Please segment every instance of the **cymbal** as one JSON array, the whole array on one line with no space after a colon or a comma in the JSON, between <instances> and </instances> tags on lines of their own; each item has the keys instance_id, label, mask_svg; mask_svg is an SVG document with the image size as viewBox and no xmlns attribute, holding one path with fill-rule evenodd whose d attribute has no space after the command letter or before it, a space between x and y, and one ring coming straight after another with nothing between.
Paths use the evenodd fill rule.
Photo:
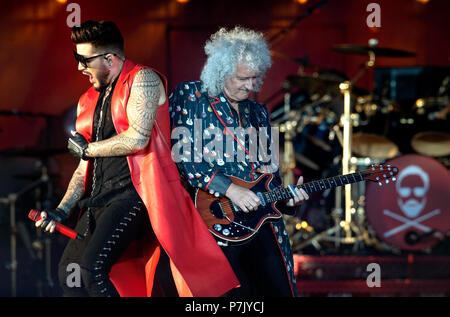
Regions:
<instances>
[{"instance_id":1,"label":"cymbal","mask_svg":"<svg viewBox=\"0 0 450 317\"><path fill-rule=\"evenodd\" d=\"M332 50L342 53L348 54L352 54L367 55L372 51L376 56L395 57L411 57L416 55L414 53L402 50L382 47L372 46L368 46L348 44L340 44L332 47Z\"/></svg>"},{"instance_id":2,"label":"cymbal","mask_svg":"<svg viewBox=\"0 0 450 317\"><path fill-rule=\"evenodd\" d=\"M339 87L339 85L343 81L332 76L322 75L288 75L283 86L285 88L295 87L302 88L310 93L325 94L341 94ZM351 93L354 96L366 96L371 93L365 89L356 86L352 86Z\"/></svg>"}]
</instances>

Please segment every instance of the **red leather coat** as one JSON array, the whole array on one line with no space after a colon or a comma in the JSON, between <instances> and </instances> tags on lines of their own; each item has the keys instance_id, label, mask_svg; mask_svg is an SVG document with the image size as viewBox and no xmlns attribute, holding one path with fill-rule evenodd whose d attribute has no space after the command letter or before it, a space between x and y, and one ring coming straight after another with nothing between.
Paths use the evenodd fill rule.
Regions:
<instances>
[{"instance_id":1,"label":"red leather coat","mask_svg":"<svg viewBox=\"0 0 450 317\"><path fill-rule=\"evenodd\" d=\"M171 156L168 98L165 103L159 107L149 143L145 149L127 157L133 183L136 189L146 206L154 234L133 243L112 268L110 274L110 278L121 296L151 296L156 267L160 254L160 246L164 249L170 258L171 270L180 296L218 296L239 285L239 283L223 253L203 222L185 189L182 187L176 166ZM133 64L130 60L126 60L120 74L112 96L111 109L113 124L118 134L128 129L129 124L126 113L127 104L135 74L145 66ZM76 128L90 143L92 140L92 122L99 93L92 87L80 98ZM89 162L85 178L86 188L89 185L91 165ZM155 70L160 76L167 91L167 81L163 75Z\"/></svg>"}]
</instances>

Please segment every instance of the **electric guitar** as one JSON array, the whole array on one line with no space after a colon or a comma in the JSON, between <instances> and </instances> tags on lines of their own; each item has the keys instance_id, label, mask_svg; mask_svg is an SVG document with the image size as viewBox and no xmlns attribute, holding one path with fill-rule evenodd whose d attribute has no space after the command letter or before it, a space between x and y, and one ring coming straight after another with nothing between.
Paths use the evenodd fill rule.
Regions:
<instances>
[{"instance_id":1,"label":"electric guitar","mask_svg":"<svg viewBox=\"0 0 450 317\"><path fill-rule=\"evenodd\" d=\"M254 236L262 225L269 221L277 221L283 216L277 205L281 201L293 198L295 194L294 188L302 188L309 194L314 192L367 180L377 182L380 186L384 183L389 183L390 179L394 182L399 169L395 167L379 165L380 166L373 166L365 171L359 172L327 178L295 186L290 185L285 188L279 188L273 174L263 174L255 180L251 182L245 181L233 176L228 176L234 184L251 190L258 196L261 202L256 211L244 212L227 197L218 198L202 190L198 189L195 194L195 206L212 234L220 240L234 244L239 244L245 242Z\"/></svg>"}]
</instances>

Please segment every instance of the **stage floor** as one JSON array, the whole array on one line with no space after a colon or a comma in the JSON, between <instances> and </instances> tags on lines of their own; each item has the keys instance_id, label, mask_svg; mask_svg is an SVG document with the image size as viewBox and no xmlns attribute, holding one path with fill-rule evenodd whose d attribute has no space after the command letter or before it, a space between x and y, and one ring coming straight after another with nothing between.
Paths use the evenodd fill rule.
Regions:
<instances>
[{"instance_id":1,"label":"stage floor","mask_svg":"<svg viewBox=\"0 0 450 317\"><path fill-rule=\"evenodd\" d=\"M450 256L437 256L415 255L411 254L403 256L313 256L294 254L294 268L297 279L297 288L300 296L450 296Z\"/></svg>"}]
</instances>

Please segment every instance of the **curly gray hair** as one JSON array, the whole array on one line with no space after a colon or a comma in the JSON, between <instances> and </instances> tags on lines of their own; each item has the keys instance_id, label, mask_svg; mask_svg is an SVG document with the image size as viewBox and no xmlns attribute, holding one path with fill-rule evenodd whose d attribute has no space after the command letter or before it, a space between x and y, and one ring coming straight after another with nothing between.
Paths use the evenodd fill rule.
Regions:
<instances>
[{"instance_id":1,"label":"curly gray hair","mask_svg":"<svg viewBox=\"0 0 450 317\"><path fill-rule=\"evenodd\" d=\"M258 72L259 76L255 88L257 92L262 84L262 80L266 71L271 65L271 60L270 51L262 33L237 26L233 30L228 30L222 28L211 36L210 40L206 41L205 52L207 56L207 60L202 70L200 79L203 83L202 92L208 91L211 95L216 96L221 93L225 83L236 71L238 65L243 64L249 68L249 70Z\"/></svg>"}]
</instances>

